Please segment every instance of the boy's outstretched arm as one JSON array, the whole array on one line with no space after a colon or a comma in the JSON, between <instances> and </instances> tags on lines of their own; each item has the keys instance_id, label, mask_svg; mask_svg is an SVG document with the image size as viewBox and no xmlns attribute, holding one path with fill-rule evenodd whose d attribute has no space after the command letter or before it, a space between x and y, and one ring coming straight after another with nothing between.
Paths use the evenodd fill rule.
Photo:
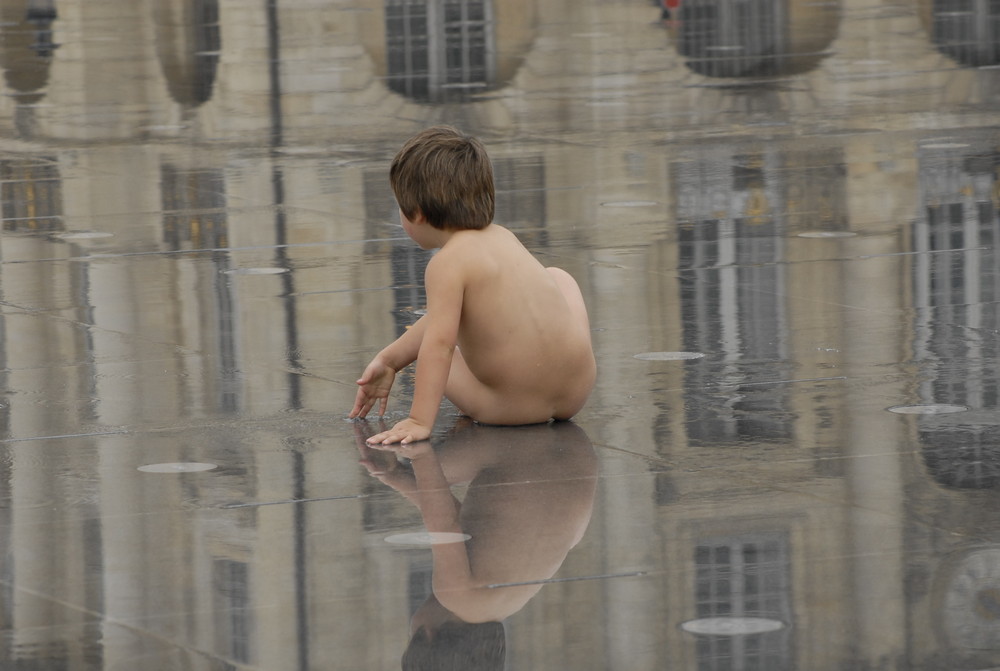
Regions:
<instances>
[{"instance_id":1,"label":"boy's outstretched arm","mask_svg":"<svg viewBox=\"0 0 1000 671\"><path fill-rule=\"evenodd\" d=\"M420 320L425 322L417 357L414 398L408 418L396 424L389 430L371 437L367 442L387 444L401 442L405 444L429 438L447 383L457 339L462 307L464 286L461 269L449 264L454 263L441 252L430 261L425 272L425 281L428 303L427 314Z\"/></svg>"},{"instance_id":2,"label":"boy's outstretched arm","mask_svg":"<svg viewBox=\"0 0 1000 671\"><path fill-rule=\"evenodd\" d=\"M414 361L417 357L426 325L426 315L422 317L395 341L378 353L366 367L361 377L356 382L359 386L354 407L349 414L349 418L365 418L375 404L379 403L379 416L384 415L387 407L388 398L396 373Z\"/></svg>"}]
</instances>

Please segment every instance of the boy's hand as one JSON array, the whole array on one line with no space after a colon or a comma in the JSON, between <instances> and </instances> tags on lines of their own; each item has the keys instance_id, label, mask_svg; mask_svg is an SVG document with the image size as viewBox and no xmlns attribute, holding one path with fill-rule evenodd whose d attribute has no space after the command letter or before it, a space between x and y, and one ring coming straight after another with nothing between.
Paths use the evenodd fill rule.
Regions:
<instances>
[{"instance_id":1,"label":"boy's hand","mask_svg":"<svg viewBox=\"0 0 1000 671\"><path fill-rule=\"evenodd\" d=\"M383 445L387 445L398 442L404 445L414 442L426 440L430 437L432 427L425 426L416 421L411 418L407 418L394 425L390 430L379 433L367 439L368 444L379 443Z\"/></svg>"},{"instance_id":2,"label":"boy's hand","mask_svg":"<svg viewBox=\"0 0 1000 671\"><path fill-rule=\"evenodd\" d=\"M349 415L351 419L359 417L364 418L377 402L379 402L379 416L383 416L387 410L388 396L395 378L396 371L376 357L366 368L361 378L356 381L359 386L355 404Z\"/></svg>"}]
</instances>

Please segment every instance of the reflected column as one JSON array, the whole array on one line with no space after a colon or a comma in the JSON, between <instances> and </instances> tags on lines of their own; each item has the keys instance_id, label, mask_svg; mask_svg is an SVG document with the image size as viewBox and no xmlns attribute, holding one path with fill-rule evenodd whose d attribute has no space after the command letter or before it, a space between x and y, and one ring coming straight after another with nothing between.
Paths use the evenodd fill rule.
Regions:
<instances>
[{"instance_id":1,"label":"reflected column","mask_svg":"<svg viewBox=\"0 0 1000 671\"><path fill-rule=\"evenodd\" d=\"M53 660L60 653L52 638L51 624L67 622L49 597L65 594L65 560L75 549L64 546L59 553L53 552L53 502L58 488L50 465L38 455L49 446L48 441L30 439L59 434L76 425L70 403L77 369L61 368L60 363L77 359L78 342L47 315L5 308L0 338L4 359L14 370L5 372L5 390L15 392L3 400L11 405L2 437L8 439L9 469L4 472L10 491L8 532L0 576L13 585L10 601L4 605L11 617L11 660ZM0 161L3 203L3 261L27 261L0 265L0 300L22 303L26 308L52 305L55 296L66 290L64 274L53 272L56 263L30 262L56 256L44 233L62 228L62 184L56 157Z\"/></svg>"},{"instance_id":2,"label":"reflected column","mask_svg":"<svg viewBox=\"0 0 1000 671\"><path fill-rule=\"evenodd\" d=\"M897 418L884 411L884 405L863 393L850 393L844 405L850 420L844 442L849 512L847 519L849 548L854 589L854 624L859 658L875 668L890 664L904 653L906 617L904 595L903 548L904 496L900 458L907 440ZM868 259L853 262L855 266L845 277L842 302L852 310L843 338L847 349L844 359L848 379L855 381L871 377L873 367L901 361L904 338L904 321L900 319L903 269L896 235L885 233L851 240L850 257L870 255ZM902 382L895 391L899 395L905 393Z\"/></svg>"},{"instance_id":3,"label":"reflected column","mask_svg":"<svg viewBox=\"0 0 1000 671\"><path fill-rule=\"evenodd\" d=\"M103 660L107 668L126 667L143 653L139 640L121 627L107 625L109 621L128 622L142 614L145 574L142 568L146 561L143 518L134 511L141 510L142 486L134 467L121 458L121 450L105 443L98 451L99 461L97 469L100 486L99 519L112 522L101 526L104 594ZM93 308L94 329L89 356L95 358L103 353L122 358L121 343L113 333L135 333L135 314L128 296L120 297L121 290L134 285L123 263L90 261L87 265L89 292L87 301ZM143 394L137 383L138 376L121 374L111 378L104 376L94 381L99 420L110 425L131 423L142 416Z\"/></svg>"},{"instance_id":4,"label":"reflected column","mask_svg":"<svg viewBox=\"0 0 1000 671\"><path fill-rule=\"evenodd\" d=\"M288 256L288 225L285 207L285 183L280 151L284 145L285 119L282 101L283 89L282 37L279 4L279 0L264 0L267 29L270 137L271 153L270 159L272 195L275 214L274 224L275 238L275 262L278 267L288 268L291 262ZM293 512L293 555L292 568L294 584L296 649L294 658L299 669L306 670L310 667L309 647L309 614L306 590L308 583L305 536L307 521L304 505L295 505ZM302 407L298 333L298 310L293 273L286 273L281 276L284 313L284 327L289 409L298 410ZM294 452L289 474L295 498L305 498L305 462L300 452ZM290 657L286 663L291 667Z\"/></svg>"}]
</instances>

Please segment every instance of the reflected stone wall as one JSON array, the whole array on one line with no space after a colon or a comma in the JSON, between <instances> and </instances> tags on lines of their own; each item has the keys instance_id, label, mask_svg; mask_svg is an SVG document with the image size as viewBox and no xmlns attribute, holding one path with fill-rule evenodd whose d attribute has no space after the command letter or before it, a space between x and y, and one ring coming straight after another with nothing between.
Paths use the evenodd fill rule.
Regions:
<instances>
[{"instance_id":1,"label":"reflected stone wall","mask_svg":"<svg viewBox=\"0 0 1000 671\"><path fill-rule=\"evenodd\" d=\"M651 24L649 6L619 2L588 6L565 2L538 8L532 0L498 5L477 0L493 37L483 39L480 57L442 47L441 68L472 66L474 61L493 73L480 84L462 80L434 95L395 95L389 70L390 34L384 0L356 6L279 4L272 15L223 0L179 0L108 14L94 4L66 1L50 25L52 45L61 44L59 34L87 36L38 53L37 25L24 23L25 0L6 0L3 9L9 37L0 53L5 78L26 95L0 99L0 133L67 139L153 137L239 141L270 136L273 115L280 114L286 141L336 143L338 129L350 124L353 134L374 139L390 127L405 137L434 111L425 105L449 90L468 100L455 120L503 132L514 125L542 130L569 124L604 129L625 127L674 132L726 121L712 113L722 110L777 119L819 122L845 89L872 89L871 110L908 110L914 85L956 102L996 97L984 73L964 69L945 73L938 40L921 29L917 12L887 16L893 35L891 54L868 31L873 22L864 18L864 1L842 16L839 3L790 2L742 7L765 13L757 23L726 14L723 4L699 0L680 6L699 17L669 30ZM764 98L750 91L717 91L708 84L717 76L799 75L794 96L779 88ZM880 70L891 74L897 53L926 74L878 78ZM649 91L625 110L614 103L615 86ZM974 44L989 44L993 17L978 16ZM400 55L409 64L421 41L401 35ZM87 70L105 49L111 66ZM280 105L275 106L272 75L276 72L281 86ZM451 4L468 9L461 25L474 23L466 2ZM532 95L549 90L564 90L561 96ZM498 96L478 96L486 88ZM84 108L84 116L65 113Z\"/></svg>"}]
</instances>

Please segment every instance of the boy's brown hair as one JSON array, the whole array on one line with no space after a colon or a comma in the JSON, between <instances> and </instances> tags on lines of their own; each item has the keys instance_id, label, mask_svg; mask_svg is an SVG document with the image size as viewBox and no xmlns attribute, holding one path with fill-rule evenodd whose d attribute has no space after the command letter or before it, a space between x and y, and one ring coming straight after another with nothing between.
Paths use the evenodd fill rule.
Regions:
<instances>
[{"instance_id":1,"label":"boy's brown hair","mask_svg":"<svg viewBox=\"0 0 1000 671\"><path fill-rule=\"evenodd\" d=\"M422 131L409 140L395 156L390 169L390 183L400 208L406 217L412 220L419 211L431 225L440 229L481 229L489 225L494 218L495 194L492 165L484 147L478 139L465 134L450 126L435 126Z\"/></svg>"}]
</instances>

